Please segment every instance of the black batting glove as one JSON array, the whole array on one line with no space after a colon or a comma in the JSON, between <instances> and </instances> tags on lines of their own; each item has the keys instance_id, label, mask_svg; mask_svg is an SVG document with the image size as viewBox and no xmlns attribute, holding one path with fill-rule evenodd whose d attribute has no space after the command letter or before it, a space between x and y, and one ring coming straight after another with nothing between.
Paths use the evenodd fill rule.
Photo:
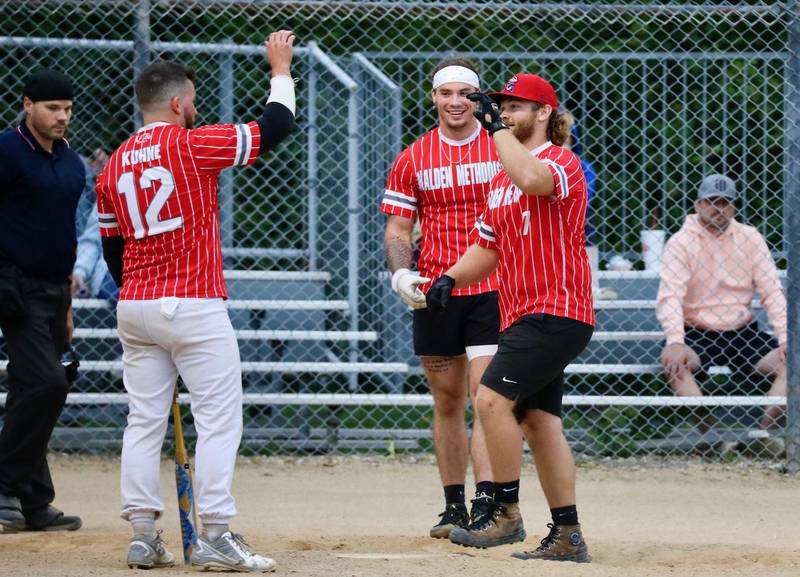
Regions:
<instances>
[{"instance_id":1,"label":"black batting glove","mask_svg":"<svg viewBox=\"0 0 800 577\"><path fill-rule=\"evenodd\" d=\"M474 115L485 129L493 136L495 132L509 128L503 122L500 117L500 112L497 103L487 95L481 92L475 92L467 95L468 99L476 104Z\"/></svg>"},{"instance_id":2,"label":"black batting glove","mask_svg":"<svg viewBox=\"0 0 800 577\"><path fill-rule=\"evenodd\" d=\"M447 308L456 280L449 276L443 275L433 282L426 295L426 301L427 307L430 311L435 312Z\"/></svg>"}]
</instances>

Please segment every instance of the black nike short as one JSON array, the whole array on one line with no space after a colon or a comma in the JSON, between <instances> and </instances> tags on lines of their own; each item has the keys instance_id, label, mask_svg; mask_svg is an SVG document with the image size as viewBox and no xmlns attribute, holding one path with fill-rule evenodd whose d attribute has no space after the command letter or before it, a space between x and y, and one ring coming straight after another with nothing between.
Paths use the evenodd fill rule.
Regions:
<instances>
[{"instance_id":1,"label":"black nike short","mask_svg":"<svg viewBox=\"0 0 800 577\"><path fill-rule=\"evenodd\" d=\"M520 421L528 410L539 409L561 417L564 376L564 370L587 346L594 330L592 326L576 320L544 314L530 314L522 317L501 333L497 352L484 373L481 382L504 397L515 401L514 413Z\"/></svg>"},{"instance_id":2,"label":"black nike short","mask_svg":"<svg viewBox=\"0 0 800 577\"><path fill-rule=\"evenodd\" d=\"M496 291L475 295L451 297L448 307L442 311L432 312L427 309L416 309L413 314L413 337L415 354L419 356L459 356L465 354L467 347L491 346L492 354L498 342L500 321L499 317L498 296Z\"/></svg>"}]
</instances>

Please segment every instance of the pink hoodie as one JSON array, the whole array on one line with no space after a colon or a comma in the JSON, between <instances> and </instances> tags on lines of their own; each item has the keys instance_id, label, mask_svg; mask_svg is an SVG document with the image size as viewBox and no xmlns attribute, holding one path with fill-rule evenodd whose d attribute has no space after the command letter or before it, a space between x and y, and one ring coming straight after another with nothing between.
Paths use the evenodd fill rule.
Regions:
<instances>
[{"instance_id":1,"label":"pink hoodie","mask_svg":"<svg viewBox=\"0 0 800 577\"><path fill-rule=\"evenodd\" d=\"M682 228L667 241L662 260L661 279L656 306L656 315L664 330L667 344L683 343L685 326L717 331L734 330L747 325L753 318L751 303L755 290L760 293L762 306L766 309L769 321L780 344L787 343L787 305L775 264L764 239L754 227L732 220L727 230L717 237L704 228L696 215L688 215Z\"/></svg>"}]
</instances>

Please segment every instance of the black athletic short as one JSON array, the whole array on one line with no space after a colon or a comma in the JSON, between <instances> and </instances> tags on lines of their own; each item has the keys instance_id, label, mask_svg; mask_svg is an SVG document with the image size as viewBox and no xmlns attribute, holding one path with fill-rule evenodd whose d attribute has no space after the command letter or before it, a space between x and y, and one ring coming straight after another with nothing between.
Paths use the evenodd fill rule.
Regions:
<instances>
[{"instance_id":1,"label":"black athletic short","mask_svg":"<svg viewBox=\"0 0 800 577\"><path fill-rule=\"evenodd\" d=\"M564 370L587 346L594 330L592 326L576 320L544 314L530 314L522 317L501 333L497 352L484 373L481 383L510 400L516 400L514 411L520 421L528 410L539 409L560 417L563 391Z\"/></svg>"},{"instance_id":2,"label":"black athletic short","mask_svg":"<svg viewBox=\"0 0 800 577\"><path fill-rule=\"evenodd\" d=\"M427 309L416 309L413 314L413 337L415 354L419 356L459 356L464 354L467 347L486 345L497 345L499 336L499 313L497 292L494 291L470 296L455 296L451 297L448 307L442 311L432 312Z\"/></svg>"},{"instance_id":3,"label":"black athletic short","mask_svg":"<svg viewBox=\"0 0 800 577\"><path fill-rule=\"evenodd\" d=\"M764 331L759 330L758 323L755 321L740 329L722 332L686 327L684 340L685 344L698 354L701 364L700 377L704 376L705 370L709 365L716 365L727 366L734 375L745 377L753 373L755 364L771 351L779 346L776 339Z\"/></svg>"}]
</instances>

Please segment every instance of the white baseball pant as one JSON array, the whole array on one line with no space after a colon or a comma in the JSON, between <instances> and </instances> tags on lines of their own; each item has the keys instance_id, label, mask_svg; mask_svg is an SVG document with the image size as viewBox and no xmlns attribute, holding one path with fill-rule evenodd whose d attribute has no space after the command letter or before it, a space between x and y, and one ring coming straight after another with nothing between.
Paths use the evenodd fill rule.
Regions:
<instances>
[{"instance_id":1,"label":"white baseball pant","mask_svg":"<svg viewBox=\"0 0 800 577\"><path fill-rule=\"evenodd\" d=\"M241 366L238 345L223 299L187 299L171 297L153 300L121 300L117 305L118 331L123 347L123 381L129 397L129 416L123 439L121 470L122 517L127 520L133 512L154 512L157 519L165 509L160 490L160 456L168 422L176 380L179 373L189 391L197 437L194 484L197 512L200 519L226 522L237 513L231 491L235 462L242 433L242 397Z\"/></svg>"}]
</instances>

